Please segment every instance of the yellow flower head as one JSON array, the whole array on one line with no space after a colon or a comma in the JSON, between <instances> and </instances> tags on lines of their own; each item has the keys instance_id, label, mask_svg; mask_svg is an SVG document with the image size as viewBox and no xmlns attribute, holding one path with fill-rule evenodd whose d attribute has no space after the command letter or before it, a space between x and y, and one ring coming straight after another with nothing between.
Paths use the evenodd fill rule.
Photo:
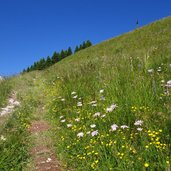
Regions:
<instances>
[{"instance_id":1,"label":"yellow flower head","mask_svg":"<svg viewBox=\"0 0 171 171\"><path fill-rule=\"evenodd\" d=\"M149 167L149 163L146 162L144 165L144 167L147 167L145 168Z\"/></svg>"}]
</instances>

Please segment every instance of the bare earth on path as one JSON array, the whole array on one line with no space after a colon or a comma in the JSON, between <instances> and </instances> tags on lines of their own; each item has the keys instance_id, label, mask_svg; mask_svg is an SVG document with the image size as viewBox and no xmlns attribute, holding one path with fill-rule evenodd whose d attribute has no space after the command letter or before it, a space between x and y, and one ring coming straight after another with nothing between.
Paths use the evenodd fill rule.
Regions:
<instances>
[{"instance_id":1,"label":"bare earth on path","mask_svg":"<svg viewBox=\"0 0 171 171\"><path fill-rule=\"evenodd\" d=\"M48 136L50 127L48 123L48 122L42 119L34 121L33 121L29 130L34 140L34 145L32 149L31 150L31 155L33 159L34 166L34 170L37 171L60 171L58 162L52 148L52 144L50 136L49 135Z\"/></svg>"}]
</instances>

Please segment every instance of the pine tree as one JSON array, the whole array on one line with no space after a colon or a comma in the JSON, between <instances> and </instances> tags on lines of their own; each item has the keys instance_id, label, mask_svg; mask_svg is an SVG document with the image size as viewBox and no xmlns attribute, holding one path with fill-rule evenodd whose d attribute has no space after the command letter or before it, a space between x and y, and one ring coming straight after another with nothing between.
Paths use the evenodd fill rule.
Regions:
<instances>
[{"instance_id":1,"label":"pine tree","mask_svg":"<svg viewBox=\"0 0 171 171\"><path fill-rule=\"evenodd\" d=\"M44 58L41 58L37 65L37 69L40 70L46 69L45 68L45 66L46 62Z\"/></svg>"},{"instance_id":2,"label":"pine tree","mask_svg":"<svg viewBox=\"0 0 171 171\"><path fill-rule=\"evenodd\" d=\"M31 70L37 70L38 68L38 62L34 62L33 66L31 66Z\"/></svg>"},{"instance_id":3,"label":"pine tree","mask_svg":"<svg viewBox=\"0 0 171 171\"><path fill-rule=\"evenodd\" d=\"M30 70L29 66L26 71L27 72L31 71Z\"/></svg>"},{"instance_id":4,"label":"pine tree","mask_svg":"<svg viewBox=\"0 0 171 171\"><path fill-rule=\"evenodd\" d=\"M65 54L66 54L64 50L62 48L60 55L60 60L64 58L65 58Z\"/></svg>"},{"instance_id":5,"label":"pine tree","mask_svg":"<svg viewBox=\"0 0 171 171\"><path fill-rule=\"evenodd\" d=\"M79 50L82 50L83 49L83 45L81 44L80 43Z\"/></svg>"},{"instance_id":6,"label":"pine tree","mask_svg":"<svg viewBox=\"0 0 171 171\"><path fill-rule=\"evenodd\" d=\"M43 58L41 58L38 62L34 62L34 64L29 67L28 68L23 70L23 74L25 72L29 72L35 70L42 70L52 65L66 57L72 55L73 53L71 47L70 47L66 50L61 50L60 54L55 51L52 56L53 57L49 57L49 55L46 60ZM88 47L92 46L92 43L88 40L85 42L84 40L83 43L79 45L81 46L76 46L74 52L75 53L79 51ZM137 26L138 24L138 19L137 21Z\"/></svg>"},{"instance_id":7,"label":"pine tree","mask_svg":"<svg viewBox=\"0 0 171 171\"><path fill-rule=\"evenodd\" d=\"M78 46L77 45L74 51L74 53L78 52L79 50Z\"/></svg>"},{"instance_id":8,"label":"pine tree","mask_svg":"<svg viewBox=\"0 0 171 171\"><path fill-rule=\"evenodd\" d=\"M58 53L55 51L52 57L52 62L53 64L59 61L60 60L59 57L59 53Z\"/></svg>"},{"instance_id":9,"label":"pine tree","mask_svg":"<svg viewBox=\"0 0 171 171\"><path fill-rule=\"evenodd\" d=\"M86 48L86 44L84 40L82 44L82 49L85 49Z\"/></svg>"},{"instance_id":10,"label":"pine tree","mask_svg":"<svg viewBox=\"0 0 171 171\"><path fill-rule=\"evenodd\" d=\"M30 71L31 71L35 70L33 65L32 64L29 70Z\"/></svg>"},{"instance_id":11,"label":"pine tree","mask_svg":"<svg viewBox=\"0 0 171 171\"><path fill-rule=\"evenodd\" d=\"M65 50L64 53L64 58L68 56L68 50Z\"/></svg>"},{"instance_id":12,"label":"pine tree","mask_svg":"<svg viewBox=\"0 0 171 171\"><path fill-rule=\"evenodd\" d=\"M73 55L72 54L72 50L70 46L67 51L67 56Z\"/></svg>"},{"instance_id":13,"label":"pine tree","mask_svg":"<svg viewBox=\"0 0 171 171\"><path fill-rule=\"evenodd\" d=\"M52 61L50 57L48 56L45 62L45 68L46 68L52 65Z\"/></svg>"},{"instance_id":14,"label":"pine tree","mask_svg":"<svg viewBox=\"0 0 171 171\"><path fill-rule=\"evenodd\" d=\"M88 39L86 42L86 47L88 47L92 46L92 44Z\"/></svg>"}]
</instances>

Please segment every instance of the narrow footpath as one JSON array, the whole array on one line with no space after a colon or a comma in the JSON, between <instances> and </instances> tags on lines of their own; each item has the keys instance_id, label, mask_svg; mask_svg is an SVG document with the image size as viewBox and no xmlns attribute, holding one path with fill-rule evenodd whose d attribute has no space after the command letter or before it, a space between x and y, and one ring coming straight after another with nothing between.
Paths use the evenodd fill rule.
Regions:
<instances>
[{"instance_id":1,"label":"narrow footpath","mask_svg":"<svg viewBox=\"0 0 171 171\"><path fill-rule=\"evenodd\" d=\"M46 110L43 103L45 102L40 102L40 103L36 109L35 113L34 111L33 117L35 118L32 122L30 127L29 130L31 134L32 146L32 148L30 152L32 160L30 165L32 169L29 169L29 171L61 171L59 163L55 155L55 152L53 147L53 143L51 137L51 127L49 123L47 121L45 117L46 113ZM41 97L37 97L38 100L42 101L42 97L43 99L42 95L40 95Z\"/></svg>"},{"instance_id":2,"label":"narrow footpath","mask_svg":"<svg viewBox=\"0 0 171 171\"><path fill-rule=\"evenodd\" d=\"M31 151L31 154L32 156L35 169L35 171L60 171L58 162L57 162L56 158L52 149L52 144L51 140L49 136L49 131L50 127L48 123L46 121L42 120L37 120L39 121L33 121L30 128L30 131L32 135L32 137L34 141L34 145Z\"/></svg>"}]
</instances>

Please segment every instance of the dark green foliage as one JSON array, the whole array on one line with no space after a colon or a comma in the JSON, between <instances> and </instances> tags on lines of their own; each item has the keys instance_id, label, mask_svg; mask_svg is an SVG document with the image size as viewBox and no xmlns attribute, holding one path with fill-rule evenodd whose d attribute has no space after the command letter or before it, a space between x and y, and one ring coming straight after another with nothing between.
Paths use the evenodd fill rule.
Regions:
<instances>
[{"instance_id":1,"label":"dark green foliage","mask_svg":"<svg viewBox=\"0 0 171 171\"><path fill-rule=\"evenodd\" d=\"M44 58L41 58L37 65L37 69L40 70L44 69L46 64L46 62Z\"/></svg>"},{"instance_id":2,"label":"dark green foliage","mask_svg":"<svg viewBox=\"0 0 171 171\"><path fill-rule=\"evenodd\" d=\"M26 71L29 72L30 70L29 66Z\"/></svg>"},{"instance_id":3,"label":"dark green foliage","mask_svg":"<svg viewBox=\"0 0 171 171\"><path fill-rule=\"evenodd\" d=\"M59 53L58 53L55 51L52 57L52 62L54 65L57 61L58 63L60 59L60 57Z\"/></svg>"},{"instance_id":4,"label":"dark green foliage","mask_svg":"<svg viewBox=\"0 0 171 171\"><path fill-rule=\"evenodd\" d=\"M79 48L77 45L76 47L74 53L75 51L75 53L79 51L87 48L93 45L92 44L88 39L86 42L84 40L82 44L80 44Z\"/></svg>"},{"instance_id":5,"label":"dark green foliage","mask_svg":"<svg viewBox=\"0 0 171 171\"><path fill-rule=\"evenodd\" d=\"M68 56L72 55L72 51L71 47L69 47L67 52L67 56Z\"/></svg>"},{"instance_id":6,"label":"dark green foliage","mask_svg":"<svg viewBox=\"0 0 171 171\"><path fill-rule=\"evenodd\" d=\"M66 51L62 50L60 54L61 59L65 58L66 56Z\"/></svg>"},{"instance_id":7,"label":"dark green foliage","mask_svg":"<svg viewBox=\"0 0 171 171\"><path fill-rule=\"evenodd\" d=\"M88 47L92 46L91 40L90 42L89 39L86 43L86 47Z\"/></svg>"},{"instance_id":8,"label":"dark green foliage","mask_svg":"<svg viewBox=\"0 0 171 171\"><path fill-rule=\"evenodd\" d=\"M45 64L45 68L46 68L52 65L52 61L50 57L48 56Z\"/></svg>"},{"instance_id":9,"label":"dark green foliage","mask_svg":"<svg viewBox=\"0 0 171 171\"><path fill-rule=\"evenodd\" d=\"M73 54L71 47L67 47L69 48L67 50L63 50L63 48L60 53L59 53L55 51L52 56L53 57L48 56L46 60L43 58L42 57L39 61L35 62L34 63L34 64L29 67L28 68L23 70L23 73L32 71L37 70L43 70L49 67L63 59ZM78 46L77 45L74 51L74 53L75 53L83 49L90 47L92 44L88 39L87 41L83 41L83 43Z\"/></svg>"},{"instance_id":10,"label":"dark green foliage","mask_svg":"<svg viewBox=\"0 0 171 171\"><path fill-rule=\"evenodd\" d=\"M75 53L79 51L79 49L77 45L74 52L75 52Z\"/></svg>"}]
</instances>

